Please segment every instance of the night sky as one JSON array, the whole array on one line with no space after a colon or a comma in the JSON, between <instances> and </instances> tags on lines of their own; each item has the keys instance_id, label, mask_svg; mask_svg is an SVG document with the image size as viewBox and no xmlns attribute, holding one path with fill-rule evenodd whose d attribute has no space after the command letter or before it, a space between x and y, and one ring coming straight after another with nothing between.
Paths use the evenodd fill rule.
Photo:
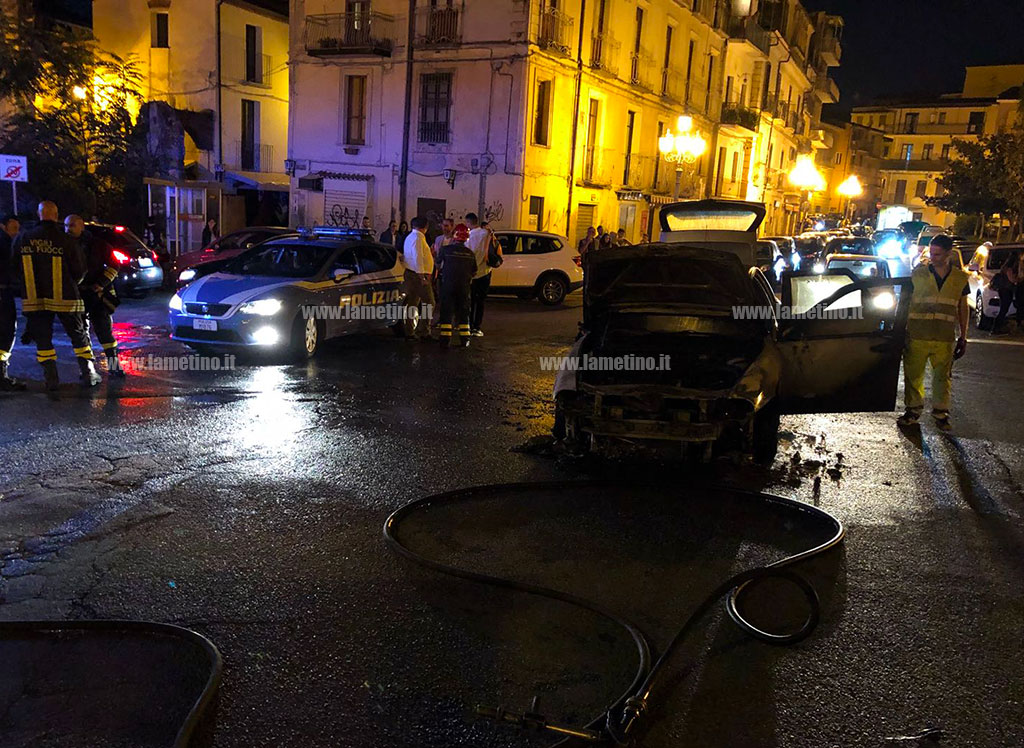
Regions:
<instances>
[{"instance_id":1,"label":"night sky","mask_svg":"<svg viewBox=\"0 0 1024 748\"><path fill-rule=\"evenodd\" d=\"M965 66L975 64L1024 63L1024 35L1021 22L1022 0L804 0L808 10L823 10L842 16L845 22L841 67L832 70L841 92L840 110L868 102L878 97L957 92L962 88Z\"/></svg>"}]
</instances>

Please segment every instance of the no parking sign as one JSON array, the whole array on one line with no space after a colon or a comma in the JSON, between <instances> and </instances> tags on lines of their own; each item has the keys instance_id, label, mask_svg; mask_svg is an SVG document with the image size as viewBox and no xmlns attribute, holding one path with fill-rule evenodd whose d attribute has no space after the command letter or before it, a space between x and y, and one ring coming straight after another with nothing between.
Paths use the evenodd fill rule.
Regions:
<instances>
[{"instance_id":1,"label":"no parking sign","mask_svg":"<svg viewBox=\"0 0 1024 748\"><path fill-rule=\"evenodd\" d=\"M4 181L19 182L27 182L28 178L27 157L23 156L0 154L0 180Z\"/></svg>"}]
</instances>

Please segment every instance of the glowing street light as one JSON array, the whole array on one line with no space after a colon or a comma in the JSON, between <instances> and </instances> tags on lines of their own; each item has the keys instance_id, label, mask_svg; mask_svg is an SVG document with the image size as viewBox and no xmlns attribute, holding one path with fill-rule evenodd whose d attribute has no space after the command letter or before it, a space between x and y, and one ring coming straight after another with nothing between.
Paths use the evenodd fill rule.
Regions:
<instances>
[{"instance_id":1,"label":"glowing street light","mask_svg":"<svg viewBox=\"0 0 1024 748\"><path fill-rule=\"evenodd\" d=\"M815 166L813 156L809 154L804 154L797 157L796 163L788 175L790 183L802 192L802 197L800 206L799 227L802 232L806 214L806 208L809 207L811 193L826 190L826 181Z\"/></svg>"},{"instance_id":2,"label":"glowing street light","mask_svg":"<svg viewBox=\"0 0 1024 748\"><path fill-rule=\"evenodd\" d=\"M87 92L85 88L81 86L75 85L72 90L73 97L79 100L85 100L87 97Z\"/></svg>"},{"instance_id":3,"label":"glowing street light","mask_svg":"<svg viewBox=\"0 0 1024 748\"><path fill-rule=\"evenodd\" d=\"M860 181L857 176L851 174L845 181L841 183L837 189L837 193L848 200L845 213L848 221L851 211L853 200L863 194L863 188Z\"/></svg>"},{"instance_id":4,"label":"glowing street light","mask_svg":"<svg viewBox=\"0 0 1024 748\"><path fill-rule=\"evenodd\" d=\"M674 135L670 129L659 140L659 149L665 160L676 165L676 175L674 199L678 201L682 174L685 165L691 168L696 161L704 152L707 145L706 141L694 127L692 117L683 115L678 118L677 125L677 131Z\"/></svg>"}]
</instances>

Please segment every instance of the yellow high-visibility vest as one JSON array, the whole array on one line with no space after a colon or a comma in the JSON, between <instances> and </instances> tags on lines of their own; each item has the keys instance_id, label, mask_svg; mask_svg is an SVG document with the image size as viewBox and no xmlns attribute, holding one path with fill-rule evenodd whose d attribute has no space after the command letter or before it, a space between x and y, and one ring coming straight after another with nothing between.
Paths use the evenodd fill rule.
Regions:
<instances>
[{"instance_id":1,"label":"yellow high-visibility vest","mask_svg":"<svg viewBox=\"0 0 1024 748\"><path fill-rule=\"evenodd\" d=\"M968 282L968 277L965 271L953 265L940 290L934 275L926 263L921 263L912 273L913 293L910 306L907 332L911 340L955 341L957 336L957 309L964 287Z\"/></svg>"}]
</instances>

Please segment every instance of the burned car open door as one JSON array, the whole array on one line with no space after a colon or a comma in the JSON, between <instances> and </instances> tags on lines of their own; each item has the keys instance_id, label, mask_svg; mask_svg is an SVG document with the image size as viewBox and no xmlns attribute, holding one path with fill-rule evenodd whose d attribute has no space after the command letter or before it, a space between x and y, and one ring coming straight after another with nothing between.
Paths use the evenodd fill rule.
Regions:
<instances>
[{"instance_id":1,"label":"burned car open door","mask_svg":"<svg viewBox=\"0 0 1024 748\"><path fill-rule=\"evenodd\" d=\"M911 291L909 279L886 279L859 277L846 269L820 273L808 271L783 273L782 300L779 312L778 348L782 359L782 373L777 399L780 413L856 412L890 411L895 408L898 379Z\"/></svg>"}]
</instances>

